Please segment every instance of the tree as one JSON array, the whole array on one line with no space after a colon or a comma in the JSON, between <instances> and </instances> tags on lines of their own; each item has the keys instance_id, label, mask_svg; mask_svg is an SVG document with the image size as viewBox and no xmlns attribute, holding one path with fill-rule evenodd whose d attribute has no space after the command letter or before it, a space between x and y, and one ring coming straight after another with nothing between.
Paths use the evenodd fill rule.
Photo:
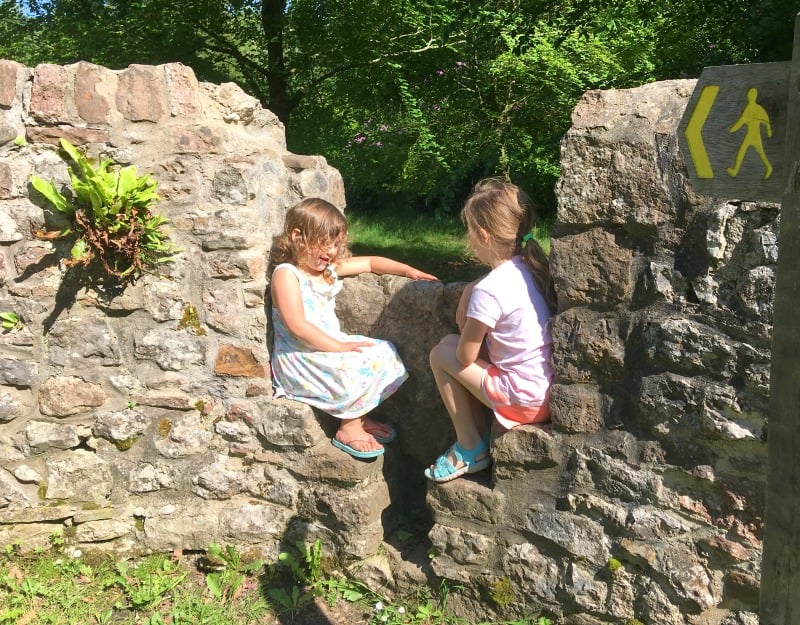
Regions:
<instances>
[{"instance_id":1,"label":"tree","mask_svg":"<svg viewBox=\"0 0 800 625\"><path fill-rule=\"evenodd\" d=\"M366 203L392 198L417 210L455 210L475 179L489 174L509 176L553 208L560 139L569 126L571 109L587 89L625 88L660 79L697 76L704 65L789 59L795 11L784 0L724 0L711 4L698 0L493 0L479 3L455 0L178 0L166 4L152 0L31 0L23 12L18 1L0 0L0 53L31 65L41 62L70 63L83 59L118 69L132 63L184 62L204 81L235 81L285 122L289 147L298 152L324 154L344 175L351 202Z\"/></svg>"}]
</instances>

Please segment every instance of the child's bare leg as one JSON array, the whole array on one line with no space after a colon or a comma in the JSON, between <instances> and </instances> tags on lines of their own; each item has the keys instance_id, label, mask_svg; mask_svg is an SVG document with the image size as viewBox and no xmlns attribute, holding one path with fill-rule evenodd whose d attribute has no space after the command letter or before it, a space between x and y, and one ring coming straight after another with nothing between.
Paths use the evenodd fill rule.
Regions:
<instances>
[{"instance_id":1,"label":"child's bare leg","mask_svg":"<svg viewBox=\"0 0 800 625\"><path fill-rule=\"evenodd\" d=\"M379 444L372 435L364 429L364 417L359 417L351 419L342 419L336 433L335 438L341 442L346 444L358 451L373 451L382 449L382 445Z\"/></svg>"},{"instance_id":2,"label":"child's bare leg","mask_svg":"<svg viewBox=\"0 0 800 625\"><path fill-rule=\"evenodd\" d=\"M436 383L444 404L451 418L459 444L465 449L474 449L489 432L490 424L486 417L486 413L483 402L483 394L480 384L484 369L481 361L465 366L456 359L456 349L459 339L458 335L448 335L430 352L430 363Z\"/></svg>"}]
</instances>

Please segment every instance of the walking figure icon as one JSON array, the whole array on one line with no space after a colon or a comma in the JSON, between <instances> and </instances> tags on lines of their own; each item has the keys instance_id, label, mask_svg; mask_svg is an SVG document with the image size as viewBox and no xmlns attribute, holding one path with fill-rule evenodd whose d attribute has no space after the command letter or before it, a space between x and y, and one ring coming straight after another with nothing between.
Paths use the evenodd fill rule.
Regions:
<instances>
[{"instance_id":1,"label":"walking figure icon","mask_svg":"<svg viewBox=\"0 0 800 625\"><path fill-rule=\"evenodd\" d=\"M736 177L742 165L747 149L752 147L757 153L765 167L764 179L768 179L772 173L773 168L764 151L761 127L765 127L767 139L773 136L769 116L764 108L757 103L758 90L752 86L747 93L748 102L735 124L730 127L729 132L734 133L746 125L746 132L737 152L734 166L726 168L728 173L731 177Z\"/></svg>"}]
</instances>

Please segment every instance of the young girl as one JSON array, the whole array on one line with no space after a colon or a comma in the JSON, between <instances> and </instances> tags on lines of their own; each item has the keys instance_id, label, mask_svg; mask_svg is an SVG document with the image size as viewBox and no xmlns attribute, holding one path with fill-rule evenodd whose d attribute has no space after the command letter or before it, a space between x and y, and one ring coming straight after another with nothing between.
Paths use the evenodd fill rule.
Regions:
<instances>
[{"instance_id":1,"label":"young girl","mask_svg":"<svg viewBox=\"0 0 800 625\"><path fill-rule=\"evenodd\" d=\"M488 179L477 183L460 214L467 228L470 246L479 260L492 268L489 274L468 286L462 294L455 317L462 334L447 335L430 353L430 363L439 392L453 423L458 440L424 472L428 478L437 482L447 482L464 474L481 471L490 465L489 444L491 425L485 407L491 408L497 421L507 430L518 425L543 422L549 419L548 394L552 374L550 362L552 342L549 321L557 306L548 260L541 248L531 235L533 206L528 196L516 186L498 179Z\"/></svg>"},{"instance_id":2,"label":"young girl","mask_svg":"<svg viewBox=\"0 0 800 625\"><path fill-rule=\"evenodd\" d=\"M283 232L274 241L271 254L272 278L271 282L272 312L275 338L271 364L276 397L288 397L314 406L342 420L331 444L357 458L373 458L385 452L382 445L396 438L395 429L364 416L396 391L408 375L393 345L386 341L342 333L335 311L335 297L343 287L339 277L356 275L365 272L399 275L414 279L437 280L434 276L390 259L376 256L352 257L347 248L347 221L336 207L322 199L308 198L291 208L286 215Z\"/></svg>"}]
</instances>

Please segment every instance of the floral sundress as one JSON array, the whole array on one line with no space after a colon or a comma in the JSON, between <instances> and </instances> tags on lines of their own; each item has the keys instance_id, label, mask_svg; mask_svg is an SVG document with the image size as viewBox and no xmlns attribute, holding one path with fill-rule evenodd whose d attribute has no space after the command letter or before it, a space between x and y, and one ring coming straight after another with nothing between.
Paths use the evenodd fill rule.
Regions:
<instances>
[{"instance_id":1,"label":"floral sundress","mask_svg":"<svg viewBox=\"0 0 800 625\"><path fill-rule=\"evenodd\" d=\"M360 352L328 352L315 350L289 332L277 308L273 307L274 345L271 361L275 397L285 397L309 404L341 419L352 419L366 414L395 392L409 376L394 346L389 341L342 333L335 311L335 298L342 288L342 281L334 274L334 284L314 282L293 264L285 263L276 267L273 272L287 268L294 273L300 284L305 317L329 335L339 340L363 340L373 342L372 346L362 348Z\"/></svg>"}]
</instances>

